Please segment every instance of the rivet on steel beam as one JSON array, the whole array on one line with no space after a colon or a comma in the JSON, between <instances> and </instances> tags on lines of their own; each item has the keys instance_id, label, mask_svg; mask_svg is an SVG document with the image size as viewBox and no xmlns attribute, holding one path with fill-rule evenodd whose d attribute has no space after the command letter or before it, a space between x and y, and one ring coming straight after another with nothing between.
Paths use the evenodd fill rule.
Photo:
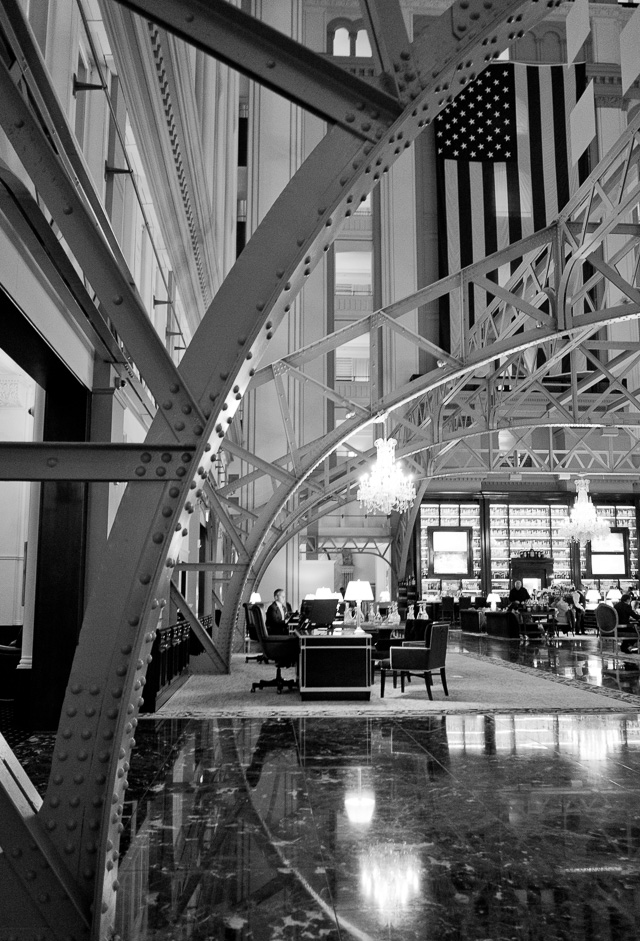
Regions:
<instances>
[{"instance_id":1,"label":"rivet on steel beam","mask_svg":"<svg viewBox=\"0 0 640 941\"><path fill-rule=\"evenodd\" d=\"M182 467L178 467L176 470L176 476L181 477L182 477L186 474L186 469Z\"/></svg>"},{"instance_id":2,"label":"rivet on steel beam","mask_svg":"<svg viewBox=\"0 0 640 941\"><path fill-rule=\"evenodd\" d=\"M179 431L183 431L185 427L185 423L182 421L177 421L174 425L175 429Z\"/></svg>"},{"instance_id":3,"label":"rivet on steel beam","mask_svg":"<svg viewBox=\"0 0 640 941\"><path fill-rule=\"evenodd\" d=\"M149 584L151 580L151 576L148 574L144 574L139 577L139 579L140 583L144 585Z\"/></svg>"},{"instance_id":4,"label":"rivet on steel beam","mask_svg":"<svg viewBox=\"0 0 640 941\"><path fill-rule=\"evenodd\" d=\"M159 477L164 477L166 474L166 468L162 466L160 466L156 468L156 475Z\"/></svg>"}]
</instances>

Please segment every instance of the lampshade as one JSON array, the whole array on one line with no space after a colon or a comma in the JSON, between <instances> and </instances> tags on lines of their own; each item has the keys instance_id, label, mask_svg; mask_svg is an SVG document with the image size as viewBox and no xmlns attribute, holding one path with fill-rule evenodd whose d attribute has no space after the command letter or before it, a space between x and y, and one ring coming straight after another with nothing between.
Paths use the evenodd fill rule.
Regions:
<instances>
[{"instance_id":1,"label":"lampshade","mask_svg":"<svg viewBox=\"0 0 640 941\"><path fill-rule=\"evenodd\" d=\"M599 590L592 588L593 589L588 589L585 596L586 600L592 602L596 602L600 600L601 596Z\"/></svg>"},{"instance_id":2,"label":"lampshade","mask_svg":"<svg viewBox=\"0 0 640 941\"><path fill-rule=\"evenodd\" d=\"M370 583L363 580L353 580L348 583L344 596L344 601L353 601L359 604L361 601L373 601L374 599Z\"/></svg>"},{"instance_id":3,"label":"lampshade","mask_svg":"<svg viewBox=\"0 0 640 941\"><path fill-rule=\"evenodd\" d=\"M606 596L606 600L614 603L620 601L622 594L621 590L616 587L612 587L607 591Z\"/></svg>"},{"instance_id":4,"label":"lampshade","mask_svg":"<svg viewBox=\"0 0 640 941\"><path fill-rule=\"evenodd\" d=\"M391 596L390 591L384 590L379 593L379 602L383 603L391 601Z\"/></svg>"},{"instance_id":5,"label":"lampshade","mask_svg":"<svg viewBox=\"0 0 640 941\"><path fill-rule=\"evenodd\" d=\"M250 603L253 604L258 604L262 602L261 595L257 592L252 592L250 598Z\"/></svg>"},{"instance_id":6,"label":"lampshade","mask_svg":"<svg viewBox=\"0 0 640 941\"><path fill-rule=\"evenodd\" d=\"M487 597L487 601L491 606L492 610L495 610L497 605L501 600L501 596L495 592L491 592Z\"/></svg>"}]
</instances>

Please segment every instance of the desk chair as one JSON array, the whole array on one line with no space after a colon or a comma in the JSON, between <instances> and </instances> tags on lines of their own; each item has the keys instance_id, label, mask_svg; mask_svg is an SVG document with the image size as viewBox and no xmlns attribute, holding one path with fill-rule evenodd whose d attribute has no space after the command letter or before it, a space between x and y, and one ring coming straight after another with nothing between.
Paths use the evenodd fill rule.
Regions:
<instances>
[{"instance_id":1,"label":"desk chair","mask_svg":"<svg viewBox=\"0 0 640 941\"><path fill-rule=\"evenodd\" d=\"M269 663L262 650L250 653L251 642L259 645L259 640L254 621L249 612L249 603L244 602L243 607L245 611L245 663L254 660L259 663Z\"/></svg>"},{"instance_id":2,"label":"desk chair","mask_svg":"<svg viewBox=\"0 0 640 941\"><path fill-rule=\"evenodd\" d=\"M384 698L386 675L388 668L395 673L400 671L401 692L404 692L404 685L405 679L413 675L423 676L429 700L433 700L431 689L433 672L439 672L445 695L448 696L445 667L449 626L445 624L434 623L431 627L430 645L409 643L399 647L391 647L389 660L381 662L381 678L380 697Z\"/></svg>"},{"instance_id":3,"label":"desk chair","mask_svg":"<svg viewBox=\"0 0 640 941\"><path fill-rule=\"evenodd\" d=\"M299 647L298 637L287 634L277 635L271 635L267 633L264 615L261 608L255 604L249 604L247 610L255 629L258 641L267 660L273 660L276 667L276 676L270 680L262 680L252 684L251 692L268 687L275 687L279 695L285 688L291 690L299 688L298 680L284 680L281 674L281 669L298 665Z\"/></svg>"},{"instance_id":4,"label":"desk chair","mask_svg":"<svg viewBox=\"0 0 640 941\"><path fill-rule=\"evenodd\" d=\"M441 612L440 619L447 621L453 625L455 618L455 604L453 596L443 596L441 603Z\"/></svg>"}]
</instances>

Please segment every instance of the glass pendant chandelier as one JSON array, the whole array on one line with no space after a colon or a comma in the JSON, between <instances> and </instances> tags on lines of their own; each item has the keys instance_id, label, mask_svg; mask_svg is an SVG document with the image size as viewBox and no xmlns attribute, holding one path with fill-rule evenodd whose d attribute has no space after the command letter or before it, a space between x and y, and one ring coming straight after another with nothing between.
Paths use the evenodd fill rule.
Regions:
<instances>
[{"instance_id":1,"label":"glass pendant chandelier","mask_svg":"<svg viewBox=\"0 0 640 941\"><path fill-rule=\"evenodd\" d=\"M404 473L395 460L396 438L378 438L375 442L377 453L376 463L372 468L370 473L362 477L357 495L358 500L368 512L380 512L388 515L394 510L403 513L415 502L416 493L412 478Z\"/></svg>"},{"instance_id":2,"label":"glass pendant chandelier","mask_svg":"<svg viewBox=\"0 0 640 941\"><path fill-rule=\"evenodd\" d=\"M559 528L559 535L569 541L573 541L583 544L595 538L602 538L610 535L610 526L604 518L597 516L596 510L589 496L589 479L581 478L575 481L577 496L576 501L568 517L562 523Z\"/></svg>"}]
</instances>

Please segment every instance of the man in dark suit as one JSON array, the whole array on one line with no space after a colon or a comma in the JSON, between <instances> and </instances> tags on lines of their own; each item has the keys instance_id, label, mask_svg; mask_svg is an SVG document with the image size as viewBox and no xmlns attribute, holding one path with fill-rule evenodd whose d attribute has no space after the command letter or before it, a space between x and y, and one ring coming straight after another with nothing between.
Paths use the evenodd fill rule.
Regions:
<instances>
[{"instance_id":1,"label":"man in dark suit","mask_svg":"<svg viewBox=\"0 0 640 941\"><path fill-rule=\"evenodd\" d=\"M286 598L284 589L277 589L274 593L274 600L268 607L266 613L266 625L267 633L275 635L288 633L287 622L292 618L292 610L290 605L286 602Z\"/></svg>"},{"instance_id":2,"label":"man in dark suit","mask_svg":"<svg viewBox=\"0 0 640 941\"><path fill-rule=\"evenodd\" d=\"M625 638L620 644L620 652L629 652L634 649L637 637L636 631L630 627L630 622L637 623L636 613L633 609L630 603L630 595L625 592L621 597L613 606L617 613L618 617L618 637L622 636Z\"/></svg>"}]
</instances>

